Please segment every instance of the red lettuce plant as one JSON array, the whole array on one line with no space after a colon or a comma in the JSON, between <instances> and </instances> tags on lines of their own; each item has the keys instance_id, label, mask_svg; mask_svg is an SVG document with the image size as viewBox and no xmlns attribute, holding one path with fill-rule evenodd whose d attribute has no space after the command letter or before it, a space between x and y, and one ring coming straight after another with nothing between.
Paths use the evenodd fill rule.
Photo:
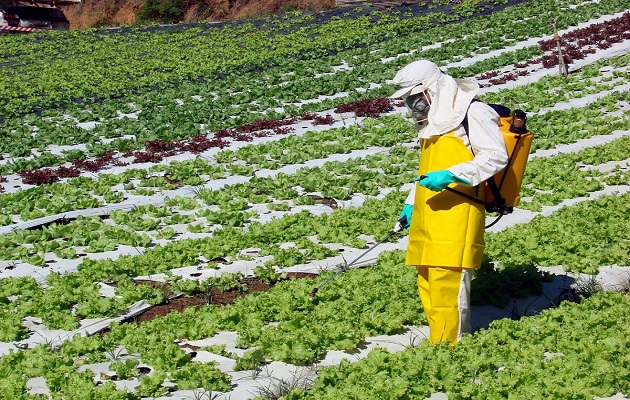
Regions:
<instances>
[{"instance_id":1,"label":"red lettuce plant","mask_svg":"<svg viewBox=\"0 0 630 400\"><path fill-rule=\"evenodd\" d=\"M312 123L312 124L316 126L319 125L329 125L333 124L335 120L332 116L328 115L324 116L319 116L315 117Z\"/></svg>"},{"instance_id":2,"label":"red lettuce plant","mask_svg":"<svg viewBox=\"0 0 630 400\"><path fill-rule=\"evenodd\" d=\"M37 185L50 184L59 180L59 178L54 170L50 168L45 168L41 169L37 169L17 172L22 177L22 181L26 184Z\"/></svg>"},{"instance_id":3,"label":"red lettuce plant","mask_svg":"<svg viewBox=\"0 0 630 400\"><path fill-rule=\"evenodd\" d=\"M377 117L382 114L393 110L392 99L386 98L366 99L359 100L351 103L340 105L334 111L340 113L350 112L354 112L356 116L365 117Z\"/></svg>"}]
</instances>

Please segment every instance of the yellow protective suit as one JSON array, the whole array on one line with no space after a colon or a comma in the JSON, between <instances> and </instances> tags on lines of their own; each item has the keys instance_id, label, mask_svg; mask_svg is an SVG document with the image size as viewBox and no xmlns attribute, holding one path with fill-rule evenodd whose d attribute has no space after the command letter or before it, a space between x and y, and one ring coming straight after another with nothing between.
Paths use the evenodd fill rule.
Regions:
<instances>
[{"instance_id":1,"label":"yellow protective suit","mask_svg":"<svg viewBox=\"0 0 630 400\"><path fill-rule=\"evenodd\" d=\"M468 329L469 296L471 276L471 270L480 266L484 248L484 234L485 212L484 207L457 194L447 191L434 192L417 185L410 229L406 260L407 265L418 266L418 289L429 325L431 334L429 340L433 343L445 340L457 341L463 332ZM421 150L419 174L446 169L473 159L473 155L463 142L451 132L446 135L429 137L421 140ZM451 186L464 193L483 199L483 192L476 187L451 184Z\"/></svg>"},{"instance_id":2,"label":"yellow protective suit","mask_svg":"<svg viewBox=\"0 0 630 400\"><path fill-rule=\"evenodd\" d=\"M429 322L431 343L446 340L458 341L463 332L467 331L469 307L471 272L480 265L484 248L483 240L485 217L485 207L449 191L433 192L416 184L405 203L413 205L406 264L418 267L418 290ZM455 176L466 181L470 185L453 185L457 190L482 199L484 194L482 183L502 170L509 163L504 139L499 128L499 115L487 104L472 101L479 91L479 84L472 80L454 78L444 73L434 61L418 60L410 63L398 71L392 83L400 88L390 98L403 98L423 92L426 100L430 105L426 119L422 113L417 113L420 144L422 148L420 159L419 175L446 169ZM462 121L467 117L468 131L463 128Z\"/></svg>"},{"instance_id":3,"label":"yellow protective suit","mask_svg":"<svg viewBox=\"0 0 630 400\"><path fill-rule=\"evenodd\" d=\"M469 296L473 270L464 268L429 266L418 266L418 289L430 330L428 341L432 343L449 340L454 343L458 341L463 333L470 331Z\"/></svg>"}]
</instances>

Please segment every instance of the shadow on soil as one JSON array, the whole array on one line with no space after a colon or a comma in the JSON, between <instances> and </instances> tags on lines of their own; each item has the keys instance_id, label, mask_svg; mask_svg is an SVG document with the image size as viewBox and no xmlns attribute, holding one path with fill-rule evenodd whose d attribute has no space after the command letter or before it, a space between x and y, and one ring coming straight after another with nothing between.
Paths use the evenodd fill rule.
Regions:
<instances>
[{"instance_id":1,"label":"shadow on soil","mask_svg":"<svg viewBox=\"0 0 630 400\"><path fill-rule=\"evenodd\" d=\"M558 306L563 301L574 301L579 302L584 295L576 292L575 286L576 282L575 278L565 275L556 275L541 271L534 266L528 266L519 268L500 271L493 270L481 271L472 282L471 297L472 308L471 313L471 322L473 331L486 328L495 320L505 318L518 319L522 317L534 315L546 309Z\"/></svg>"}]
</instances>

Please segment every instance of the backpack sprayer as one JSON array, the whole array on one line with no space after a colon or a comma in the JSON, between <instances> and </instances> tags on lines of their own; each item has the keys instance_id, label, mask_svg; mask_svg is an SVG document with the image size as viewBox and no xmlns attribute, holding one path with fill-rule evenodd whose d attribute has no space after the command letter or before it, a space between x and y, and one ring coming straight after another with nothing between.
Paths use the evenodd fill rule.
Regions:
<instances>
[{"instance_id":1,"label":"backpack sprayer","mask_svg":"<svg viewBox=\"0 0 630 400\"><path fill-rule=\"evenodd\" d=\"M390 232L382 239L369 248L355 259L349 263L347 263L338 271L333 275L327 279L322 283L313 289L309 295L309 298L312 300L319 289L331 281L337 276L347 270L368 253L392 236L402 231L404 226L407 224L407 216L405 215L399 219L397 224L395 228Z\"/></svg>"},{"instance_id":2,"label":"backpack sprayer","mask_svg":"<svg viewBox=\"0 0 630 400\"><path fill-rule=\"evenodd\" d=\"M511 113L509 108L501 105L493 104L487 104L499 114L501 123L499 127L506 145L508 156L508 163L505 168L482 184L485 196L485 201L466 194L450 187L445 188L449 191L455 193L484 206L487 212L495 212L500 214L495 220L484 228L488 228L497 223L502 216L513 212L513 208L520 203L520 191L533 137L532 133L526 128L526 113L518 109ZM468 135L467 114L462 124Z\"/></svg>"}]
</instances>

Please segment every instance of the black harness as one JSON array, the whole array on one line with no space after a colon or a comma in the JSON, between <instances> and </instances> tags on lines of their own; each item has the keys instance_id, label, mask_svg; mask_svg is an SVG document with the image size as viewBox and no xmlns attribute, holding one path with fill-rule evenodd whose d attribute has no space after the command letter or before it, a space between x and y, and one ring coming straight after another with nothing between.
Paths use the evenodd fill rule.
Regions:
<instances>
[{"instance_id":1,"label":"black harness","mask_svg":"<svg viewBox=\"0 0 630 400\"><path fill-rule=\"evenodd\" d=\"M484 206L486 211L499 213L497 219L485 227L488 228L497 223L502 216L512 212L514 207L508 207L505 200L501 194L500 189L507 174L505 174L498 186L492 177L486 181L488 187L493 196L493 202L487 202L475 197L467 194L450 187L446 187L446 190L455 193ZM506 117L511 115L509 108L498 104L487 104L491 107L498 113L500 117ZM462 122L462 123L468 137L469 136L468 115L467 112ZM515 152L513 151L508 161L506 168L511 164ZM474 98L471 103L481 101ZM515 145L515 150L518 143L518 139Z\"/></svg>"}]
</instances>

